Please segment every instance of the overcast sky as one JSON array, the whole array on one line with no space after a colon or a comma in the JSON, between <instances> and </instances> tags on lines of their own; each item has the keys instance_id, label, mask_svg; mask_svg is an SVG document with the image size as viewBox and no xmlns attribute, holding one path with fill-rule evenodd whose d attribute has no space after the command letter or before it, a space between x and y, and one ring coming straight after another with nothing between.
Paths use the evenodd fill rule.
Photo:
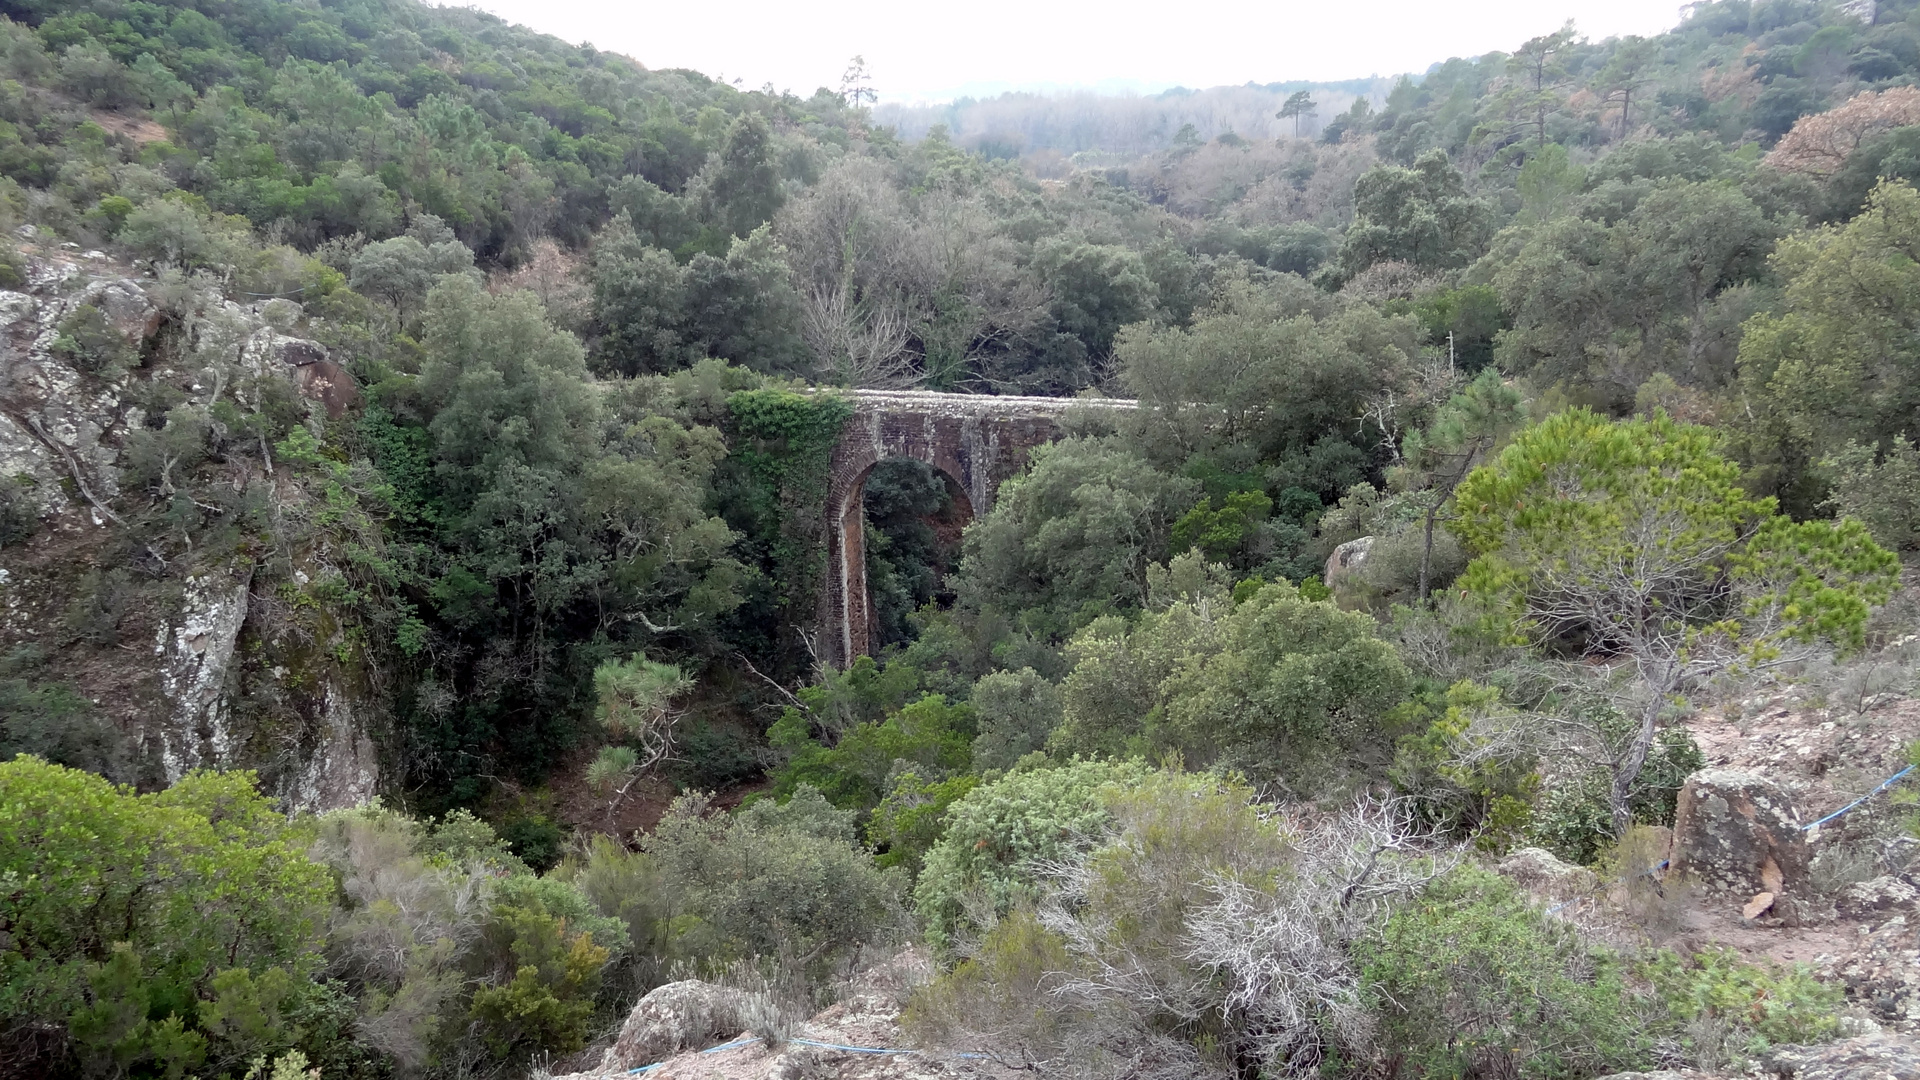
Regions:
<instances>
[{"instance_id":1,"label":"overcast sky","mask_svg":"<svg viewBox=\"0 0 1920 1080\"><path fill-rule=\"evenodd\" d=\"M687 67L756 89L766 83L807 96L818 86L836 87L849 57L862 54L883 101L940 100L961 94L1080 85L1151 92L1175 85L1195 87L1300 79L1327 80L1423 71L1435 61L1511 48L1572 18L1586 37L1658 33L1679 21L1677 0L1364 0L1360 2L1225 0L1141 3L1124 0L970 0L960 3L805 3L786 0L478 0L476 6L541 31L632 56L649 67Z\"/></svg>"}]
</instances>

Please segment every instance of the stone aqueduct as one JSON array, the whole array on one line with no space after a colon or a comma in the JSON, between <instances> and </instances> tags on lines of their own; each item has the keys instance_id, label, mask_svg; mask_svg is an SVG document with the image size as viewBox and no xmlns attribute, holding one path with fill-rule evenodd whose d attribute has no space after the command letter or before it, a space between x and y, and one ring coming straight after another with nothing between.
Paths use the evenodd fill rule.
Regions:
<instances>
[{"instance_id":1,"label":"stone aqueduct","mask_svg":"<svg viewBox=\"0 0 1920 1080\"><path fill-rule=\"evenodd\" d=\"M833 453L826 505L827 574L819 609L818 659L841 667L870 651L875 623L867 588L862 497L865 483L875 466L888 458L912 458L926 463L953 481L964 518L988 512L1000 484L1021 470L1031 449L1058 436L1062 417L1074 409L1133 409L1133 400L970 395L914 391L852 391L853 412Z\"/></svg>"}]
</instances>

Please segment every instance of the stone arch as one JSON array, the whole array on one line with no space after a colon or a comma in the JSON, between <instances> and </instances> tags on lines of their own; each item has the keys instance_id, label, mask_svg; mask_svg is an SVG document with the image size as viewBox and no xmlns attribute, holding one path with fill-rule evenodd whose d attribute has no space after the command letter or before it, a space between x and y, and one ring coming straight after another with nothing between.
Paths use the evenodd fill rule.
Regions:
<instances>
[{"instance_id":1,"label":"stone arch","mask_svg":"<svg viewBox=\"0 0 1920 1080\"><path fill-rule=\"evenodd\" d=\"M875 626L866 577L863 494L867 478L882 460L909 457L927 464L953 482L966 519L989 512L999 485L1022 468L1031 449L1058 436L1060 419L1070 407L1133 408L1131 400L1012 397L914 392L854 391L850 396L855 408L831 457L826 506L826 572L818 610L816 652L820 661L842 667L870 651Z\"/></svg>"}]
</instances>

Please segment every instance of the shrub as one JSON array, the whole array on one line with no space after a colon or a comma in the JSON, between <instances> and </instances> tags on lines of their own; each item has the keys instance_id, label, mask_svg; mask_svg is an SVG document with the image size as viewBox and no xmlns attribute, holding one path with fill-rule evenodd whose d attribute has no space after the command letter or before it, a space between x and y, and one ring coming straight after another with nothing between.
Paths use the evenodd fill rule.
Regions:
<instances>
[{"instance_id":1,"label":"shrub","mask_svg":"<svg viewBox=\"0 0 1920 1080\"><path fill-rule=\"evenodd\" d=\"M630 946L626 953L613 959L607 976L626 994L639 994L663 981L668 967L679 957L671 921L681 910L680 898L652 855L627 850L609 836L594 835L584 857L570 856L552 873L577 887L599 915L619 920L624 925Z\"/></svg>"},{"instance_id":2,"label":"shrub","mask_svg":"<svg viewBox=\"0 0 1920 1080\"><path fill-rule=\"evenodd\" d=\"M1097 790L1111 817L1101 834L1026 872L1038 895L996 919L985 909L976 917L991 924L964 962L929 987L909 1008L907 1026L931 1045L956 1048L991 1044L1004 1062L1048 1075L1103 1077L1210 1075L1232 1063L1244 1072L1276 1077L1332 1074L1368 1052L1372 1025L1348 946L1432 876L1431 862L1410 848L1401 815L1390 807L1370 806L1308 822L1268 813L1244 786L1205 775L1160 771Z\"/></svg>"},{"instance_id":3,"label":"shrub","mask_svg":"<svg viewBox=\"0 0 1920 1080\"><path fill-rule=\"evenodd\" d=\"M688 919L676 924L677 946L694 954L720 959L778 955L785 949L829 967L852 948L885 937L897 923L900 883L896 875L881 871L855 839L854 814L833 808L818 791L802 784L784 805L769 799L756 802L730 817L710 814L710 797L696 793L678 797L645 845L670 890L678 896Z\"/></svg>"},{"instance_id":4,"label":"shrub","mask_svg":"<svg viewBox=\"0 0 1920 1080\"><path fill-rule=\"evenodd\" d=\"M1041 749L1062 715L1058 689L1030 666L1016 671L995 671L981 677L971 689L970 702L976 715L978 732L971 745L972 768L977 771L1008 768L1027 754Z\"/></svg>"},{"instance_id":5,"label":"shrub","mask_svg":"<svg viewBox=\"0 0 1920 1080\"><path fill-rule=\"evenodd\" d=\"M502 1059L532 1052L573 1053L585 1044L603 969L613 955L625 951L629 943L624 923L597 913L581 889L561 879L518 875L503 879L494 886L494 901L475 953L476 966L487 984L474 991L468 1015L480 1024L480 1036L494 1056Z\"/></svg>"},{"instance_id":6,"label":"shrub","mask_svg":"<svg viewBox=\"0 0 1920 1080\"><path fill-rule=\"evenodd\" d=\"M59 324L58 333L50 347L52 353L82 372L110 379L136 364L139 358L138 350L108 319L104 312L90 304L82 303Z\"/></svg>"},{"instance_id":7,"label":"shrub","mask_svg":"<svg viewBox=\"0 0 1920 1080\"><path fill-rule=\"evenodd\" d=\"M1418 1074L1430 1077L1505 1076L1574 1078L1647 1067L1652 1037L1645 1016L1654 1005L1630 989L1619 957L1584 943L1572 925L1546 917L1512 884L1486 871L1464 867L1435 882L1423 896L1388 918L1378 938L1362 939L1354 949L1379 1016L1383 1052L1401 1057Z\"/></svg>"},{"instance_id":8,"label":"shrub","mask_svg":"<svg viewBox=\"0 0 1920 1080\"><path fill-rule=\"evenodd\" d=\"M46 657L36 646L18 646L0 656L0 762L21 755L32 755L55 764L117 778L127 764L125 739L111 721L101 714L90 701L69 684L40 679L34 675Z\"/></svg>"},{"instance_id":9,"label":"shrub","mask_svg":"<svg viewBox=\"0 0 1920 1080\"><path fill-rule=\"evenodd\" d=\"M1526 829L1533 841L1566 860L1589 865L1617 837L1609 808L1611 777L1603 768L1565 775L1551 785L1535 807ZM1686 728L1678 726L1661 729L1634 784L1628 802L1632 822L1654 825L1672 825L1679 792L1687 777L1706 765L1704 756ZM1631 721L1614 710L1604 708L1592 722L1603 729L1610 726L1626 730Z\"/></svg>"},{"instance_id":10,"label":"shrub","mask_svg":"<svg viewBox=\"0 0 1920 1080\"><path fill-rule=\"evenodd\" d=\"M974 736L974 714L970 705L950 703L941 695L927 694L876 723L859 723L842 733L831 747L806 737L804 723L794 709L773 728L769 735L776 748L791 753L789 760L772 773L773 794L784 799L806 785L823 794L833 805L865 814L875 808L890 790L889 779L899 761L918 768L926 776L942 779L966 769L971 759L970 743Z\"/></svg>"},{"instance_id":11,"label":"shrub","mask_svg":"<svg viewBox=\"0 0 1920 1080\"><path fill-rule=\"evenodd\" d=\"M1206 597L1174 603L1163 612L1146 612L1131 628L1110 617L1092 624L1073 640L1075 667L1063 683L1064 718L1049 744L1055 751L1094 753L1177 750L1192 764L1226 764L1257 776L1310 787L1324 787L1342 761L1383 764L1391 740L1379 723L1410 687L1411 677L1390 646L1375 636L1373 619L1308 599L1286 582L1265 583L1235 604Z\"/></svg>"},{"instance_id":12,"label":"shrub","mask_svg":"<svg viewBox=\"0 0 1920 1080\"><path fill-rule=\"evenodd\" d=\"M894 776L892 789L876 809L868 828L868 840L881 851L876 861L883 867L901 866L917 877L926 853L942 834L947 812L953 803L975 788L979 782L978 776L963 775L942 781L927 780L911 768Z\"/></svg>"},{"instance_id":13,"label":"shrub","mask_svg":"<svg viewBox=\"0 0 1920 1080\"><path fill-rule=\"evenodd\" d=\"M23 544L38 530L42 512L38 500L33 497L30 483L23 478L11 477L0 477L0 548Z\"/></svg>"},{"instance_id":14,"label":"shrub","mask_svg":"<svg viewBox=\"0 0 1920 1080\"><path fill-rule=\"evenodd\" d=\"M1102 833L1112 823L1103 793L1109 784L1136 782L1147 772L1140 764L1077 761L1068 766L1019 771L967 793L949 808L945 834L928 850L914 895L915 908L927 925L927 939L938 949L947 950L980 932L988 920L1012 910L1018 902L1037 900L1031 864L1061 857L1077 843Z\"/></svg>"},{"instance_id":15,"label":"shrub","mask_svg":"<svg viewBox=\"0 0 1920 1080\"><path fill-rule=\"evenodd\" d=\"M1538 743L1525 719L1499 705L1500 692L1464 679L1448 688L1443 696L1431 694L1400 707L1399 723L1426 723L1425 731L1401 737L1388 775L1396 787L1414 800L1424 818L1446 833L1462 838L1471 836L1486 850L1502 849L1526 824L1538 785Z\"/></svg>"},{"instance_id":16,"label":"shrub","mask_svg":"<svg viewBox=\"0 0 1920 1080\"><path fill-rule=\"evenodd\" d=\"M1730 1058L1759 1052L1774 1044L1807 1044L1832 1040L1841 1032L1838 1011L1845 995L1840 987L1820 983L1803 964L1786 969L1745 963L1730 949L1708 949L1685 958L1670 950L1659 950L1645 966L1644 974L1654 985L1672 1019L1682 1026L1682 1042L1698 1064L1709 1069L1732 1063Z\"/></svg>"},{"instance_id":17,"label":"shrub","mask_svg":"<svg viewBox=\"0 0 1920 1080\"><path fill-rule=\"evenodd\" d=\"M567 834L560 826L545 815L537 814L526 814L509 821L502 829L500 835L515 855L535 871L544 872L558 863Z\"/></svg>"},{"instance_id":18,"label":"shrub","mask_svg":"<svg viewBox=\"0 0 1920 1080\"><path fill-rule=\"evenodd\" d=\"M26 1034L37 1024L68 1024L81 1056L113 1060L122 1069L144 1060L176 1072L232 1049L238 1037L223 1024L244 992L261 1024L277 1023L288 995L267 986L309 988L321 962L319 928L330 890L324 868L308 860L297 835L256 789L252 773L192 773L166 791L144 796L92 775L23 756L0 765L0 880L33 884L0 891L0 924L8 928L0 950L0 1028ZM16 1062L32 1061L37 1049L22 1045L6 1049Z\"/></svg>"}]
</instances>

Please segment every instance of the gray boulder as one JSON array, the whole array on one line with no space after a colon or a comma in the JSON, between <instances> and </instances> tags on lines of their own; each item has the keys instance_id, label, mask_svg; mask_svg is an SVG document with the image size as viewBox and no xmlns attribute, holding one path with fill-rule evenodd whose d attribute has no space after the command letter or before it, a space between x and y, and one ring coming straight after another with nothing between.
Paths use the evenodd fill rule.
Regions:
<instances>
[{"instance_id":1,"label":"gray boulder","mask_svg":"<svg viewBox=\"0 0 1920 1080\"><path fill-rule=\"evenodd\" d=\"M663 985L648 993L629 1014L614 1045L604 1055L596 1074L611 1074L659 1062L683 1050L702 1048L743 1031L748 995L738 990L694 980L686 980Z\"/></svg>"},{"instance_id":2,"label":"gray boulder","mask_svg":"<svg viewBox=\"0 0 1920 1080\"><path fill-rule=\"evenodd\" d=\"M1786 1045L1776 1047L1763 1055L1762 1062L1767 1072L1786 1080L1920 1080L1920 1047L1909 1038L1885 1033L1877 1033L1827 1044L1810 1046Z\"/></svg>"},{"instance_id":3,"label":"gray boulder","mask_svg":"<svg viewBox=\"0 0 1920 1080\"><path fill-rule=\"evenodd\" d=\"M1690 776L1680 793L1673 832L1671 873L1691 881L1709 894L1737 897L1744 902L1762 893L1773 893L1775 913L1785 914L1787 909L1779 900L1806 889L1810 853L1791 801L1780 787L1759 774L1731 769L1707 769Z\"/></svg>"}]
</instances>

